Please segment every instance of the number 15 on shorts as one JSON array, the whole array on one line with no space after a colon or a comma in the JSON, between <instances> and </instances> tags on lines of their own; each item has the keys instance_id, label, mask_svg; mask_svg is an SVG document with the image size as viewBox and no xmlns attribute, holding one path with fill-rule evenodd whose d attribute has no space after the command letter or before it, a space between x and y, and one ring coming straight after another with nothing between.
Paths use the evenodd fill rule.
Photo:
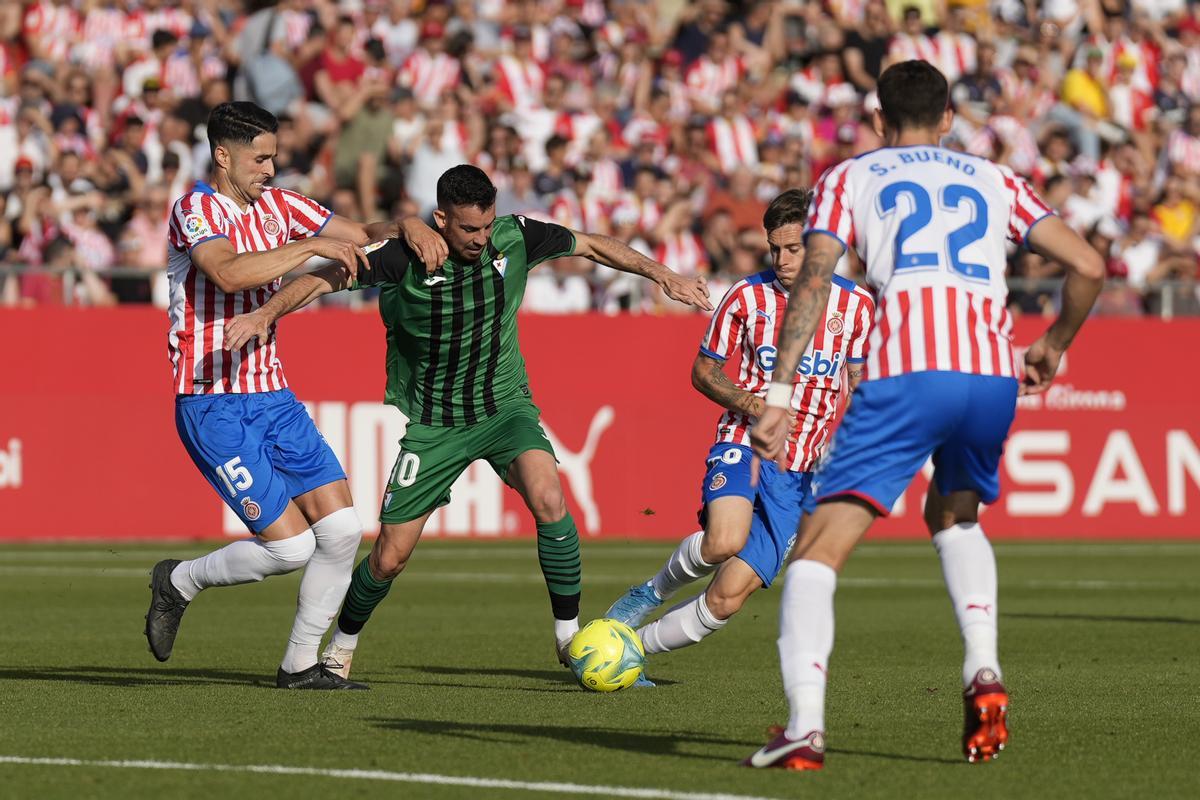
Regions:
<instances>
[{"instance_id":1,"label":"number 15 on shorts","mask_svg":"<svg viewBox=\"0 0 1200 800\"><path fill-rule=\"evenodd\" d=\"M253 485L253 477L248 469L242 465L240 456L231 459L224 464L216 467L215 472L218 478L231 498L236 497L239 491L245 491Z\"/></svg>"}]
</instances>

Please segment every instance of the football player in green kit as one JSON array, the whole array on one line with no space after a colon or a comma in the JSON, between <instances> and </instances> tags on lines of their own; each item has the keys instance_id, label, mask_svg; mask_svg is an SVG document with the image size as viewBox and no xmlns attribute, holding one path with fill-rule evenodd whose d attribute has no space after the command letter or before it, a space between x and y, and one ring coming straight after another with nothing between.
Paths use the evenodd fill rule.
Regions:
<instances>
[{"instance_id":1,"label":"football player in green kit","mask_svg":"<svg viewBox=\"0 0 1200 800\"><path fill-rule=\"evenodd\" d=\"M322 657L327 668L347 677L359 633L410 558L430 514L449 502L451 486L473 460L486 459L500 477L520 493L536 522L539 562L549 591L559 660L565 664L565 651L578 627L581 569L578 531L565 503L552 447L540 425L519 346L516 318L529 270L545 260L575 255L655 281L670 298L711 311L704 277L685 278L610 237L590 234L516 215L495 217L496 188L480 168L464 164L446 171L438 180L435 222L450 255L431 273L422 264L438 262L410 249L402 239L391 239L366 247L369 268L360 268L355 287L378 286L380 314L387 330L387 402L398 407L409 419L381 507L381 532L370 554L356 568L332 638ZM261 309L236 319L225 336L232 348L264 332L281 316L322 295L351 285L343 266L334 265L288 283Z\"/></svg>"}]
</instances>

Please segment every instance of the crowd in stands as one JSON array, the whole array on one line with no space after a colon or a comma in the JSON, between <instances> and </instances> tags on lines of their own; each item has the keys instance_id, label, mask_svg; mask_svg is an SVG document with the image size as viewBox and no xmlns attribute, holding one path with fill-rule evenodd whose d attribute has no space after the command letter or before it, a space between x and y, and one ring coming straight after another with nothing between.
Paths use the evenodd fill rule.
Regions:
<instances>
[{"instance_id":1,"label":"crowd in stands","mask_svg":"<svg viewBox=\"0 0 1200 800\"><path fill-rule=\"evenodd\" d=\"M1107 313L1160 313L1167 284L1173 313L1195 313L1200 209L1200 5L1189 0L786 0L767 2L648 0L284 0L274 3L228 0L43 0L0 4L0 304L165 302L166 217L173 200L210 172L205 123L210 108L229 99L253 99L280 117L275 185L295 189L356 220L430 213L438 174L465 161L484 167L499 188L498 214L520 213L618 237L684 274L707 273L714 295L770 262L760 220L767 201L785 187L810 186L827 166L880 145L870 124L876 78L893 61L922 57L938 66L950 81L956 125L944 145L1001 161L1026 177L1107 258L1113 285L1101 303ZM532 272L525 308L548 313L598 310L684 311L636 279L569 257ZM1011 274L1032 279L1056 277L1062 268L1025 251L1013 252ZM1021 284L1011 297L1014 311L1051 313L1054 292Z\"/></svg>"}]
</instances>

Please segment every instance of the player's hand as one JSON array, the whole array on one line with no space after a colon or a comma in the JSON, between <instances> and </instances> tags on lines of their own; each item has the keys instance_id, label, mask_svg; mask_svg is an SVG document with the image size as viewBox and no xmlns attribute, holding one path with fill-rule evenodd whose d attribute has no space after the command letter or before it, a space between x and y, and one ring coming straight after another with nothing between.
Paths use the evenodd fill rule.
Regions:
<instances>
[{"instance_id":1,"label":"player's hand","mask_svg":"<svg viewBox=\"0 0 1200 800\"><path fill-rule=\"evenodd\" d=\"M339 262L348 270L351 282L356 279L359 268L370 269L366 254L362 248L348 241L329 237L318 237L311 240L315 251L315 255Z\"/></svg>"},{"instance_id":2,"label":"player's hand","mask_svg":"<svg viewBox=\"0 0 1200 800\"><path fill-rule=\"evenodd\" d=\"M403 219L399 223L400 236L405 242L418 256L425 266L427 274L432 274L440 267L449 255L448 245L442 236L419 219L412 217Z\"/></svg>"},{"instance_id":3,"label":"player's hand","mask_svg":"<svg viewBox=\"0 0 1200 800\"><path fill-rule=\"evenodd\" d=\"M712 311L713 307L709 300L709 293L704 276L697 276L690 278L686 278L669 270L661 282L664 293L672 299L706 311Z\"/></svg>"},{"instance_id":4,"label":"player's hand","mask_svg":"<svg viewBox=\"0 0 1200 800\"><path fill-rule=\"evenodd\" d=\"M754 424L751 430L751 444L754 452L764 460L776 461L782 456L786 440L790 427L790 419L791 415L787 409L772 406L768 406L764 412Z\"/></svg>"},{"instance_id":5,"label":"player's hand","mask_svg":"<svg viewBox=\"0 0 1200 800\"><path fill-rule=\"evenodd\" d=\"M1064 351L1054 347L1047 342L1047 337L1043 335L1029 347L1025 354L1024 376L1019 389L1019 395L1023 396L1041 393L1049 388L1057 372Z\"/></svg>"},{"instance_id":6,"label":"player's hand","mask_svg":"<svg viewBox=\"0 0 1200 800\"><path fill-rule=\"evenodd\" d=\"M257 339L258 344L265 344L268 338L271 321L259 311L235 316L224 325L224 336L222 348L227 351L239 350L252 339Z\"/></svg>"}]
</instances>

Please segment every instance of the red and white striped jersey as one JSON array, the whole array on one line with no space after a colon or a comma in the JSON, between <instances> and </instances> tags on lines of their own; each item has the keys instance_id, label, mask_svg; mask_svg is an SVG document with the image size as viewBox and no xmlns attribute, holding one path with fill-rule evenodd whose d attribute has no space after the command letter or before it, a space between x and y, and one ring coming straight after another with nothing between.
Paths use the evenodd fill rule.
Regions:
<instances>
[{"instance_id":1,"label":"red and white striped jersey","mask_svg":"<svg viewBox=\"0 0 1200 800\"><path fill-rule=\"evenodd\" d=\"M867 379L877 379L915 372L935 370L1015 377L1005 275L1007 242L1022 244L1032 226L1052 212L1027 184L1010 169L980 158L932 146L886 147L846 161L828 170L820 179L811 207L806 236L816 231L831 235L856 252L866 267L866 279L877 299L876 326L871 339Z\"/></svg>"},{"instance_id":2,"label":"red and white striped jersey","mask_svg":"<svg viewBox=\"0 0 1200 800\"><path fill-rule=\"evenodd\" d=\"M333 215L329 210L296 192L272 187L265 188L260 199L244 210L235 201L199 183L192 191L175 201L169 223L168 273L170 298L169 351L177 394L253 393L288 388L276 351L274 325L264 345L253 340L236 352L222 350L225 323L236 315L246 313L263 305L279 289L279 279L261 288L225 294L193 264L190 253L193 247L220 236L229 240L238 254L271 250L293 241L317 235Z\"/></svg>"},{"instance_id":3,"label":"red and white striped jersey","mask_svg":"<svg viewBox=\"0 0 1200 800\"><path fill-rule=\"evenodd\" d=\"M521 111L534 109L542 107L542 94L546 78L545 70L535 61L523 62L512 56L506 55L499 58L496 63L498 87L515 109Z\"/></svg>"},{"instance_id":4,"label":"red and white striped jersey","mask_svg":"<svg viewBox=\"0 0 1200 800\"><path fill-rule=\"evenodd\" d=\"M78 14L70 4L57 4L43 1L28 6L22 21L23 31L26 42L35 43L42 49L43 53L34 53L35 56L42 56L54 62L61 62L66 60L73 43L77 41L80 27L80 19Z\"/></svg>"},{"instance_id":5,"label":"red and white striped jersey","mask_svg":"<svg viewBox=\"0 0 1200 800\"><path fill-rule=\"evenodd\" d=\"M1200 175L1200 138L1192 136L1185 131L1178 129L1172 132L1168 140L1167 149L1168 158L1171 164L1180 167L1192 175Z\"/></svg>"},{"instance_id":6,"label":"red and white striped jersey","mask_svg":"<svg viewBox=\"0 0 1200 800\"><path fill-rule=\"evenodd\" d=\"M799 419L788 439L786 455L789 470L801 472L810 471L824 451L839 406L843 368L849 363L864 363L874 309L871 295L844 277L834 275L826 312L798 366L791 406ZM777 327L783 320L788 294L770 270L740 280L727 292L714 313L700 349L703 354L723 362L738 355L737 388L764 397L772 378L777 351L775 346ZM743 413L726 410L717 424L716 442L749 445L753 418Z\"/></svg>"},{"instance_id":7,"label":"red and white striped jersey","mask_svg":"<svg viewBox=\"0 0 1200 800\"><path fill-rule=\"evenodd\" d=\"M714 117L708 124L708 135L710 147L717 158L723 173L730 173L742 166L754 168L758 165L758 145L755 127L745 114L736 114L730 117Z\"/></svg>"},{"instance_id":8,"label":"red and white striped jersey","mask_svg":"<svg viewBox=\"0 0 1200 800\"><path fill-rule=\"evenodd\" d=\"M111 69L115 63L115 49L123 39L126 28L126 14L118 8L92 7L87 11L83 21L82 34L73 46L72 60L90 70Z\"/></svg>"},{"instance_id":9,"label":"red and white striped jersey","mask_svg":"<svg viewBox=\"0 0 1200 800\"><path fill-rule=\"evenodd\" d=\"M744 65L738 57L730 56L719 63L714 61L705 55L693 63L686 72L685 80L693 105L702 110L715 110L720 107L722 96L727 90L736 88L744 72Z\"/></svg>"},{"instance_id":10,"label":"red and white striped jersey","mask_svg":"<svg viewBox=\"0 0 1200 800\"><path fill-rule=\"evenodd\" d=\"M437 105L445 94L456 87L460 81L461 66L457 59L444 53L432 54L424 48L419 48L413 52L403 64L397 76L397 81L399 85L409 88L420 105L430 107Z\"/></svg>"}]
</instances>

